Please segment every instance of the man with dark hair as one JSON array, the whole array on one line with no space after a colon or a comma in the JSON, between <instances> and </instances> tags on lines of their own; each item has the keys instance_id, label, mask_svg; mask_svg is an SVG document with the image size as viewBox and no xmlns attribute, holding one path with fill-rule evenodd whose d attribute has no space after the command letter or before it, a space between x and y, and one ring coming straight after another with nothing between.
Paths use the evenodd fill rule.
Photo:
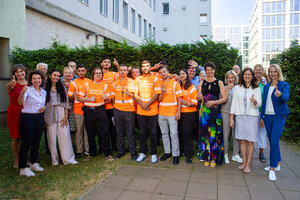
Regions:
<instances>
[{"instance_id":1,"label":"man with dark hair","mask_svg":"<svg viewBox=\"0 0 300 200\"><path fill-rule=\"evenodd\" d=\"M190 79L192 83L196 88L197 90L198 88L198 86L200 82L199 76L196 75L196 69L200 70L200 72L204 70L204 68L197 63L197 62L193 60L189 60L188 63L189 65L188 70L188 74Z\"/></svg>"},{"instance_id":2,"label":"man with dark hair","mask_svg":"<svg viewBox=\"0 0 300 200\"><path fill-rule=\"evenodd\" d=\"M177 125L178 127L178 120L180 119L181 103L181 98L183 95L181 88L178 82L169 78L168 74L169 72L166 65L161 65L158 70L163 80L161 81L162 89L158 99L159 105L159 110L158 121L161 131L165 154L160 158L161 162L171 157L173 154L173 164L175 165L179 164L179 147L178 130ZM172 155L171 154L172 151Z\"/></svg>"},{"instance_id":3,"label":"man with dark hair","mask_svg":"<svg viewBox=\"0 0 300 200\"><path fill-rule=\"evenodd\" d=\"M157 100L159 95L161 92L161 86L157 78L150 73L151 64L148 60L144 60L141 65L141 69L143 74L135 79L134 85L132 90L135 99L138 104L137 109L137 117L140 129L140 140L141 152L138 158L137 157L137 162L142 162L146 158L147 150L148 152L147 145L147 130L149 125L150 138L151 142L150 144L151 148L151 162L156 164L157 160L157 144L158 140L157 136L158 114L158 104Z\"/></svg>"},{"instance_id":4,"label":"man with dark hair","mask_svg":"<svg viewBox=\"0 0 300 200\"><path fill-rule=\"evenodd\" d=\"M79 64L78 66L77 64L76 72L78 76L74 81L72 81L69 87L68 94L69 100L74 102L73 110L77 129L75 135L76 151L75 156L76 158L80 158L83 152L83 137L84 139L84 146L85 154L89 156L89 147L87 134L86 130L84 126L84 118L82 109L83 105L83 102L81 102L77 101L77 94L83 93L82 92L82 90L86 87L86 83L90 83L90 79L85 78L85 75L87 71L84 65L83 64Z\"/></svg>"},{"instance_id":5,"label":"man with dark hair","mask_svg":"<svg viewBox=\"0 0 300 200\"><path fill-rule=\"evenodd\" d=\"M109 119L109 124L111 148L113 151L117 151L116 126L115 128L114 121L114 108L112 104L113 103L106 103L105 105L105 109L108 117ZM109 70L111 66L111 62L109 58L108 57L104 57L101 63L101 65L103 73L103 77L102 81L108 84L108 87L112 88L112 83L117 80L118 76L119 76L118 73L109 71Z\"/></svg>"}]
</instances>

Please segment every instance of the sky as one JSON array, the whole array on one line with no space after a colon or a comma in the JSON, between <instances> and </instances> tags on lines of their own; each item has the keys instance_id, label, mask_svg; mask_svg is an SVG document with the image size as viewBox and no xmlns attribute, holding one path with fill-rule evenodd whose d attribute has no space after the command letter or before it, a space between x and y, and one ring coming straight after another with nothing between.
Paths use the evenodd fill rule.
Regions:
<instances>
[{"instance_id":1,"label":"sky","mask_svg":"<svg viewBox=\"0 0 300 200\"><path fill-rule=\"evenodd\" d=\"M212 25L248 25L249 23L249 19L255 4L256 0L212 0Z\"/></svg>"}]
</instances>

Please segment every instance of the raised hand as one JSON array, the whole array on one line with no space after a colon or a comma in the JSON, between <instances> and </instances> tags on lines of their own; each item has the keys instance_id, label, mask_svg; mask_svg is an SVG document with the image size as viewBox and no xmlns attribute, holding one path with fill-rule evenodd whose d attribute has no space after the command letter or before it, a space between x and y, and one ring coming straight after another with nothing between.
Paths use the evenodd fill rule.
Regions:
<instances>
[{"instance_id":1,"label":"raised hand","mask_svg":"<svg viewBox=\"0 0 300 200\"><path fill-rule=\"evenodd\" d=\"M22 95L24 95L28 88L26 84L22 89L21 94Z\"/></svg>"},{"instance_id":2,"label":"raised hand","mask_svg":"<svg viewBox=\"0 0 300 200\"><path fill-rule=\"evenodd\" d=\"M278 89L276 85L275 89L275 93L274 93L276 97L281 97L282 94Z\"/></svg>"},{"instance_id":3,"label":"raised hand","mask_svg":"<svg viewBox=\"0 0 300 200\"><path fill-rule=\"evenodd\" d=\"M192 59L188 61L188 64L191 66L196 68L198 65L198 63Z\"/></svg>"},{"instance_id":4,"label":"raised hand","mask_svg":"<svg viewBox=\"0 0 300 200\"><path fill-rule=\"evenodd\" d=\"M14 88L17 82L16 83L16 79L14 75L13 76L12 80L9 82L9 86L12 90Z\"/></svg>"},{"instance_id":5,"label":"raised hand","mask_svg":"<svg viewBox=\"0 0 300 200\"><path fill-rule=\"evenodd\" d=\"M251 102L256 105L257 103L256 99L254 98L254 94L253 94L250 99Z\"/></svg>"},{"instance_id":6,"label":"raised hand","mask_svg":"<svg viewBox=\"0 0 300 200\"><path fill-rule=\"evenodd\" d=\"M117 61L115 57L113 63L115 66L119 66L118 62Z\"/></svg>"},{"instance_id":7,"label":"raised hand","mask_svg":"<svg viewBox=\"0 0 300 200\"><path fill-rule=\"evenodd\" d=\"M155 64L152 68L151 70L156 70L162 65L160 61L159 63Z\"/></svg>"}]
</instances>

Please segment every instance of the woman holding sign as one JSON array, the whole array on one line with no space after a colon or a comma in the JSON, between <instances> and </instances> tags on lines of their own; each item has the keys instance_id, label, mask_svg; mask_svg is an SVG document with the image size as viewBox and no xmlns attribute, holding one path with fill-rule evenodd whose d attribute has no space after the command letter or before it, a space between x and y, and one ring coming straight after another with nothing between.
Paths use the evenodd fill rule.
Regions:
<instances>
[{"instance_id":1,"label":"woman holding sign","mask_svg":"<svg viewBox=\"0 0 300 200\"><path fill-rule=\"evenodd\" d=\"M271 82L267 84L264 88L264 94L262 108L261 112L260 127L265 126L269 139L270 145L270 166L263 168L267 171L269 171L269 181L275 181L276 179L275 171L279 171L280 167L279 163L281 160L279 144L280 137L284 129L287 114L289 114L289 110L287 104L288 99L289 101L289 92L290 88L289 84L283 81L284 79L282 74L281 69L278 65L272 64L268 70L268 78Z\"/></svg>"},{"instance_id":2,"label":"woman holding sign","mask_svg":"<svg viewBox=\"0 0 300 200\"><path fill-rule=\"evenodd\" d=\"M12 80L8 83L6 84L6 88L10 97L10 104L8 108L7 117L7 122L9 130L12 140L11 146L13 151L14 157L14 161L13 168L18 168L18 157L20 145L20 140L19 123L21 110L21 106L18 103L18 98L23 88L26 84L26 69L24 65L22 64L18 64L13 66L12 72L13 76Z\"/></svg>"},{"instance_id":3,"label":"woman holding sign","mask_svg":"<svg viewBox=\"0 0 300 200\"><path fill-rule=\"evenodd\" d=\"M246 173L249 173L251 169L250 166L254 149L254 144L258 139L258 134L259 112L259 108L261 104L261 93L260 89L256 83L256 79L254 75L254 71L250 68L245 68L242 72L240 78L240 85L235 87L230 112L230 126L235 128L235 138L240 140L240 149L243 158L243 162L238 168Z\"/></svg>"}]
</instances>

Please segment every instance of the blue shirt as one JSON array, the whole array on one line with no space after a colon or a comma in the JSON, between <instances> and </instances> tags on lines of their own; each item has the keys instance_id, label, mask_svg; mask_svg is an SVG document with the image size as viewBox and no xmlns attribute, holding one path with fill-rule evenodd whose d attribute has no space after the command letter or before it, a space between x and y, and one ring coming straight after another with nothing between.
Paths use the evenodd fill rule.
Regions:
<instances>
[{"instance_id":1,"label":"blue shirt","mask_svg":"<svg viewBox=\"0 0 300 200\"><path fill-rule=\"evenodd\" d=\"M196 88L197 90L198 88L198 86L200 82L199 76L195 76L191 81L192 83Z\"/></svg>"},{"instance_id":2,"label":"blue shirt","mask_svg":"<svg viewBox=\"0 0 300 200\"><path fill-rule=\"evenodd\" d=\"M75 74L71 79L73 81L77 78L79 77ZM62 75L61 80L64 80L64 76L63 77Z\"/></svg>"}]
</instances>

